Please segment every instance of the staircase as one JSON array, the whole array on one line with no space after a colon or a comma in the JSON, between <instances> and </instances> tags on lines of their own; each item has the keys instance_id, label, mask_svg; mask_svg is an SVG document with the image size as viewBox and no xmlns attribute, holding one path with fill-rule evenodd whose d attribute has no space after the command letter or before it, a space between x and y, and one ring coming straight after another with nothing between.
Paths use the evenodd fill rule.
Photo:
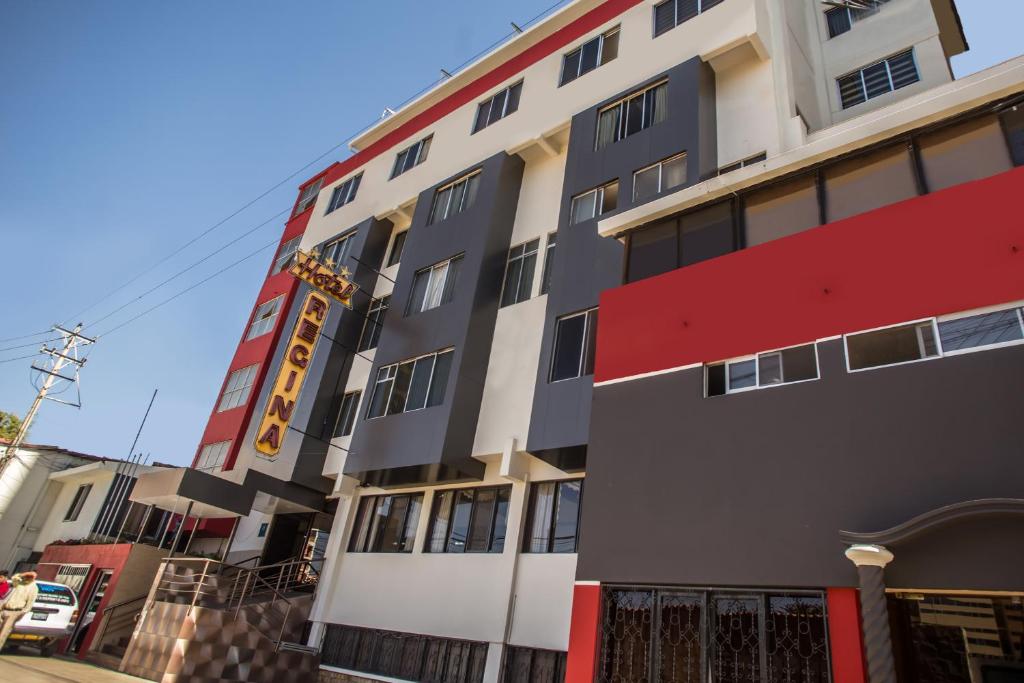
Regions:
<instances>
[{"instance_id":1,"label":"staircase","mask_svg":"<svg viewBox=\"0 0 1024 683\"><path fill-rule=\"evenodd\" d=\"M135 605L123 604L104 613L103 633L99 634L90 657L120 659L119 670L153 680L173 680L179 683L218 681L271 681L278 683L307 680L316 675L319 653L303 644L303 636L319 574L318 563L302 560L252 567L248 567L192 558L167 559L155 580L149 596Z\"/></svg>"}]
</instances>

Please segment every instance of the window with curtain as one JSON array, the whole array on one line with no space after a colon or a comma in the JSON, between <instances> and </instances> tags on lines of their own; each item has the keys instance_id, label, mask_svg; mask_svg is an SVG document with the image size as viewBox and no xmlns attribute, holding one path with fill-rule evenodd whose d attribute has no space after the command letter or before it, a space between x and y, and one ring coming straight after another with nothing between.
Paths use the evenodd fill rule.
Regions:
<instances>
[{"instance_id":1,"label":"window with curtain","mask_svg":"<svg viewBox=\"0 0 1024 683\"><path fill-rule=\"evenodd\" d=\"M634 176L633 199L635 203L645 201L664 191L685 185L687 174L687 155L683 153L674 156L635 172Z\"/></svg>"},{"instance_id":2,"label":"window with curtain","mask_svg":"<svg viewBox=\"0 0 1024 683\"><path fill-rule=\"evenodd\" d=\"M480 172L476 171L456 181L437 190L434 197L428 224L433 224L444 220L469 208L474 203L480 176Z\"/></svg>"},{"instance_id":3,"label":"window with curtain","mask_svg":"<svg viewBox=\"0 0 1024 683\"><path fill-rule=\"evenodd\" d=\"M632 94L600 110L598 118L596 149L599 149L663 121L667 118L667 81L662 81Z\"/></svg>"},{"instance_id":4,"label":"window with curtain","mask_svg":"<svg viewBox=\"0 0 1024 683\"><path fill-rule=\"evenodd\" d=\"M504 546L511 490L511 486L454 489L435 493L431 512L432 516L426 551L436 553L502 553Z\"/></svg>"},{"instance_id":5,"label":"window with curtain","mask_svg":"<svg viewBox=\"0 0 1024 683\"><path fill-rule=\"evenodd\" d=\"M534 553L573 553L577 551L579 522L581 509L584 479L575 479L533 483L530 487L526 529L523 540L523 551Z\"/></svg>"},{"instance_id":6,"label":"window with curtain","mask_svg":"<svg viewBox=\"0 0 1024 683\"><path fill-rule=\"evenodd\" d=\"M423 493L413 494L377 496L361 498L349 546L349 552L371 553L407 553L412 551L415 539L415 534L422 504Z\"/></svg>"},{"instance_id":7,"label":"window with curtain","mask_svg":"<svg viewBox=\"0 0 1024 683\"><path fill-rule=\"evenodd\" d=\"M369 419L427 408L441 404L444 399L450 369L453 357L453 349L445 350L379 368L371 389L367 418Z\"/></svg>"},{"instance_id":8,"label":"window with curtain","mask_svg":"<svg viewBox=\"0 0 1024 683\"><path fill-rule=\"evenodd\" d=\"M453 298L459 272L464 255L460 254L452 258L416 272L414 276L411 295L407 305L406 316L435 308L450 302Z\"/></svg>"}]
</instances>

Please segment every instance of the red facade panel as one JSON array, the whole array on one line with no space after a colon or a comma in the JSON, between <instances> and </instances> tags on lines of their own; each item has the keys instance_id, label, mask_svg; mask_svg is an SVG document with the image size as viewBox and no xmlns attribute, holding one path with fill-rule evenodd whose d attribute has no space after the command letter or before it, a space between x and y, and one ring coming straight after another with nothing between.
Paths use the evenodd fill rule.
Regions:
<instances>
[{"instance_id":1,"label":"red facade panel","mask_svg":"<svg viewBox=\"0 0 1024 683\"><path fill-rule=\"evenodd\" d=\"M834 683L865 683L866 679L857 590L852 588L828 588L827 593L827 601L830 655Z\"/></svg>"},{"instance_id":2,"label":"red facade panel","mask_svg":"<svg viewBox=\"0 0 1024 683\"><path fill-rule=\"evenodd\" d=\"M919 197L605 292L601 295L595 381L607 381L783 347L850 332L1016 300L1024 298L1024 226L1018 200L1024 189L1024 167L993 177Z\"/></svg>"},{"instance_id":3,"label":"red facade panel","mask_svg":"<svg viewBox=\"0 0 1024 683\"><path fill-rule=\"evenodd\" d=\"M596 584L576 584L574 588L566 669L565 683L590 683L595 680L600 634L600 622L601 612L600 608L601 586Z\"/></svg>"}]
</instances>

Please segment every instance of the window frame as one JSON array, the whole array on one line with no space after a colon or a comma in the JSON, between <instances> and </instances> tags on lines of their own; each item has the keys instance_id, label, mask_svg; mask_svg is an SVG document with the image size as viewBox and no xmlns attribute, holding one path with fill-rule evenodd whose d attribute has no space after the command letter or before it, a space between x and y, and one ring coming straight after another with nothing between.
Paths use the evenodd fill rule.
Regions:
<instances>
[{"instance_id":1,"label":"window frame","mask_svg":"<svg viewBox=\"0 0 1024 683\"><path fill-rule=\"evenodd\" d=\"M304 187L301 191L292 215L294 217L315 206L319 193L322 188L323 178L320 178Z\"/></svg>"},{"instance_id":2,"label":"window frame","mask_svg":"<svg viewBox=\"0 0 1024 683\"><path fill-rule=\"evenodd\" d=\"M552 262L557 244L557 230L547 233L544 250L544 262L542 268L540 287L538 296L549 294L551 284L550 280L553 266Z\"/></svg>"},{"instance_id":3,"label":"window frame","mask_svg":"<svg viewBox=\"0 0 1024 683\"><path fill-rule=\"evenodd\" d=\"M391 293L378 298L371 299L370 304L364 317L363 324L359 339L357 342L356 351L360 353L375 349L379 343L379 338L384 319L390 307ZM370 324L374 325L375 329L371 331L369 338L373 340L370 344L364 347L364 341L368 338L366 335ZM377 313L380 314L379 318L372 317ZM376 335L376 339L372 338Z\"/></svg>"},{"instance_id":4,"label":"window frame","mask_svg":"<svg viewBox=\"0 0 1024 683\"><path fill-rule=\"evenodd\" d=\"M548 380L549 384L583 378L594 374L584 372L588 355L588 343L590 328L597 323L592 323L589 314L593 312L597 316L598 306L556 317L552 345L551 356L549 365ZM562 321L581 316L586 316L584 327L577 372L575 376L553 379L557 354L559 325ZM595 357L596 359L596 329L594 335Z\"/></svg>"},{"instance_id":5,"label":"window frame","mask_svg":"<svg viewBox=\"0 0 1024 683\"><path fill-rule=\"evenodd\" d=\"M818 341L798 344L775 348L750 354L704 364L704 398L714 398L753 391L796 385L821 380L820 354ZM760 380L760 357L775 354L780 354L784 351L807 346L813 347L815 361L816 377L761 385ZM738 363L748 362L753 360L755 371L755 382L753 386L731 389L729 385L729 366ZM725 366L725 394L709 394L709 370L714 367Z\"/></svg>"},{"instance_id":6,"label":"window frame","mask_svg":"<svg viewBox=\"0 0 1024 683\"><path fill-rule=\"evenodd\" d=\"M664 187L664 166L670 162L682 159L684 163L684 169L688 170L688 163L687 152L684 151L639 169L633 172L633 183L632 202L635 204L639 202L648 201L669 190L684 187L687 179L684 177L683 183L669 188ZM642 198L637 198L637 176L642 173L650 170L658 167L658 188L656 192L646 197Z\"/></svg>"},{"instance_id":7,"label":"window frame","mask_svg":"<svg viewBox=\"0 0 1024 683\"><path fill-rule=\"evenodd\" d=\"M594 220L613 211L617 210L618 204L616 199L616 206L607 212L603 211L604 199L605 193L608 188L614 185L618 185L619 181L616 179L596 187L573 196L570 201L570 211L569 215L570 225L577 225L590 220ZM595 215L576 221L573 220L576 212L575 208L577 201L591 194L596 194L595 201Z\"/></svg>"},{"instance_id":8,"label":"window frame","mask_svg":"<svg viewBox=\"0 0 1024 683\"><path fill-rule=\"evenodd\" d=\"M390 176L389 181L394 179L412 170L427 160L432 143L433 133L431 133L397 152L393 164ZM416 148L416 157L413 165L408 165L408 153Z\"/></svg>"},{"instance_id":9,"label":"window frame","mask_svg":"<svg viewBox=\"0 0 1024 683\"><path fill-rule=\"evenodd\" d=\"M406 228L395 233L391 240L389 247L387 260L385 262L385 268L389 268L400 264L401 258L410 228Z\"/></svg>"},{"instance_id":10,"label":"window frame","mask_svg":"<svg viewBox=\"0 0 1024 683\"><path fill-rule=\"evenodd\" d=\"M448 279L452 271L452 264L464 258L466 252L462 252L445 260L420 269L414 272L410 293L405 312L405 318L414 315L439 308L451 302L454 298L454 288L451 292L450 296L446 301L445 294L448 284ZM445 271L439 286L441 294L438 305L425 308L421 307L427 302L427 297L430 292L430 278L433 272L443 266ZM427 273L427 285L420 303L416 305L413 297L419 277ZM456 266L456 271L461 266Z\"/></svg>"},{"instance_id":11,"label":"window frame","mask_svg":"<svg viewBox=\"0 0 1024 683\"><path fill-rule=\"evenodd\" d=\"M478 103L471 128L471 136L506 118L517 111L521 100L523 84L525 79L521 79L500 89L484 100ZM503 95L502 108L502 113L497 119L491 120L491 110L494 100ZM517 98L513 109L508 111L512 91L518 87ZM487 114L482 125L480 125L481 113L486 105Z\"/></svg>"},{"instance_id":12,"label":"window frame","mask_svg":"<svg viewBox=\"0 0 1024 683\"><path fill-rule=\"evenodd\" d=\"M93 482L88 482L79 485L65 514L63 522L69 522L73 523L78 521L82 510L93 488Z\"/></svg>"},{"instance_id":13,"label":"window frame","mask_svg":"<svg viewBox=\"0 0 1024 683\"><path fill-rule=\"evenodd\" d=\"M835 82L840 105L843 111L866 103L870 101L914 84L921 82L921 74L914 46L905 49L836 77ZM897 88L893 79L891 61L908 53L917 77L915 81L908 83ZM884 64L889 85L889 89L874 95L869 96L864 72L867 70ZM847 105L843 98L841 81L855 75L859 75L860 93L863 99L857 102Z\"/></svg>"},{"instance_id":14,"label":"window frame","mask_svg":"<svg viewBox=\"0 0 1024 683\"><path fill-rule=\"evenodd\" d=\"M560 70L558 88L569 84L604 65L618 56L616 47L616 56L606 61L604 59L604 50L606 38L616 33L621 39L621 24L605 31L596 36L585 41L572 50L562 54L562 65ZM582 55L584 49L594 41L598 41L597 61L594 67L583 72ZM577 72L572 78L566 79L566 67L570 56L579 53L581 58L577 64Z\"/></svg>"},{"instance_id":15,"label":"window frame","mask_svg":"<svg viewBox=\"0 0 1024 683\"><path fill-rule=\"evenodd\" d=\"M245 336L245 341L249 341L273 332L279 318L284 296L283 294L258 304L254 312ZM261 318L260 311L269 304L275 304L272 313ZM257 334L252 333L258 324L265 324L265 329Z\"/></svg>"},{"instance_id":16,"label":"window frame","mask_svg":"<svg viewBox=\"0 0 1024 683\"><path fill-rule=\"evenodd\" d=\"M855 331L843 334L843 346L845 367L848 373L858 373L937 360L943 357L941 343L938 332L936 317L926 317L907 321ZM936 354L922 358L883 364L870 367L854 369L850 367L850 356L848 342L848 338L880 331L904 327L919 326L923 324L930 324L936 346Z\"/></svg>"},{"instance_id":17,"label":"window frame","mask_svg":"<svg viewBox=\"0 0 1024 683\"><path fill-rule=\"evenodd\" d=\"M724 0L695 0L697 3L697 13L693 16L680 22L678 14L678 4L677 0L664 0L664 2L660 2L653 5L651 17L652 25L652 37L656 38L667 33L682 24L699 16L722 2ZM657 32L656 14L657 8L670 2L673 3L673 25L660 33ZM707 2L708 6L704 7Z\"/></svg>"},{"instance_id":18,"label":"window frame","mask_svg":"<svg viewBox=\"0 0 1024 683\"><path fill-rule=\"evenodd\" d=\"M942 323L978 316L1015 310L1018 323L1024 336L1024 300L1010 305L997 305L937 316L935 318L936 341L939 349L939 357L955 356L1015 346L1024 345L1024 338L988 344L984 344L962 349L946 350L942 342L940 327Z\"/></svg>"},{"instance_id":19,"label":"window frame","mask_svg":"<svg viewBox=\"0 0 1024 683\"><path fill-rule=\"evenodd\" d=\"M327 265L328 260L333 261L332 271L337 273L344 267L344 263L351 255L353 240L358 233L358 229L351 229L324 243L320 250L321 262ZM330 255L329 251L337 251L337 245L341 245L342 258L338 259L333 258L338 254Z\"/></svg>"},{"instance_id":20,"label":"window frame","mask_svg":"<svg viewBox=\"0 0 1024 683\"><path fill-rule=\"evenodd\" d=\"M360 496L345 552L364 554L411 554L416 545L419 517L424 511L424 492L381 494ZM406 508L401 528L403 546L396 550L386 550L380 547L383 541L383 533L391 514L390 508L383 524L374 525L374 517L377 513L379 502L390 499L390 504L393 508L395 500L400 498L409 500L409 504ZM410 512L412 504L417 499L419 503L419 510L410 530ZM362 543L358 543L364 522L369 525ZM408 534L408 548L403 544Z\"/></svg>"},{"instance_id":21,"label":"window frame","mask_svg":"<svg viewBox=\"0 0 1024 683\"><path fill-rule=\"evenodd\" d=\"M888 0L868 0L874 7L859 10L848 6L840 7L833 7L827 10L823 13L825 18L826 30L829 40L836 38L852 31L855 24L871 16L878 14L881 10L883 5L887 4ZM833 34L828 20L829 14L845 12L847 16L848 28L838 33Z\"/></svg>"},{"instance_id":22,"label":"window frame","mask_svg":"<svg viewBox=\"0 0 1024 683\"><path fill-rule=\"evenodd\" d=\"M451 182L437 188L434 193L428 218L428 225L434 225L442 222L470 208L475 200L475 194L470 204L466 205L466 198L470 181L482 174L482 169L475 169ZM454 188L461 183L467 184L460 196L460 208L456 211L452 213L451 198L455 195ZM449 189L453 191L448 193L446 201L447 203L442 216L438 218L434 218L436 208L436 204L441 194Z\"/></svg>"},{"instance_id":23,"label":"window frame","mask_svg":"<svg viewBox=\"0 0 1024 683\"><path fill-rule=\"evenodd\" d=\"M534 282L536 275L536 263L540 250L540 238L535 238L510 247L507 253L505 268L502 278L502 286L499 298L499 308L509 307L533 299ZM515 294L512 300L506 303L505 298L509 268L513 266L513 261L522 261L519 276L515 288ZM523 273L527 261L531 256L533 260L533 270L530 277L530 281L525 298L518 298L522 289ZM522 253L513 258L512 251L522 247ZM527 251L527 246L534 244L533 251Z\"/></svg>"},{"instance_id":24,"label":"window frame","mask_svg":"<svg viewBox=\"0 0 1024 683\"><path fill-rule=\"evenodd\" d=\"M627 95L607 105L600 107L597 112L597 118L598 124L595 131L595 150L599 150L650 128L657 124L667 120L667 113L658 121L646 122L648 108L645 97L660 87L668 87L669 79L665 77L631 92ZM602 145L600 137L601 129L600 122L603 114L617 108L621 109L616 125L615 137ZM628 124L629 102L637 98L644 98L641 107L642 116L640 128L632 133L628 132ZM657 119L658 115L652 103L651 114L653 119ZM672 2L675 0L666 0Z\"/></svg>"},{"instance_id":25,"label":"window frame","mask_svg":"<svg viewBox=\"0 0 1024 683\"><path fill-rule=\"evenodd\" d=\"M436 378L437 362L437 357L446 353L454 353L454 347L448 347L434 352L423 354L394 363L390 363L379 367L373 378L365 413L365 419L370 420L383 418L393 415L398 415L427 409L442 404L429 405L429 397ZM415 367L415 362L428 357L434 357L429 380L425 392L424 407L407 410L408 398L407 394L401 411L391 412L389 410L399 366L411 363ZM387 397L384 403L384 414L374 416L370 415L379 385L384 383L390 383L387 392ZM390 376L380 379L381 372L391 371ZM446 377L446 394L447 392L447 381Z\"/></svg>"},{"instance_id":26,"label":"window frame","mask_svg":"<svg viewBox=\"0 0 1024 683\"><path fill-rule=\"evenodd\" d=\"M526 510L519 553L535 555L559 555L578 554L585 486L586 477L569 477L560 479L549 479L529 482L529 489L526 498ZM559 551L553 550L555 539L555 529L558 519L559 502L561 497L561 484L579 481L580 486L579 501L576 517L576 529L572 551ZM529 533L532 528L535 512L534 504L536 487L550 483L555 485L554 503L551 509L551 515L548 524L549 536L546 542L546 550L536 551L531 549L532 541Z\"/></svg>"},{"instance_id":27,"label":"window frame","mask_svg":"<svg viewBox=\"0 0 1024 683\"><path fill-rule=\"evenodd\" d=\"M325 215L327 215L355 200L361 181L363 174L362 170L333 188L332 193Z\"/></svg>"},{"instance_id":28,"label":"window frame","mask_svg":"<svg viewBox=\"0 0 1024 683\"><path fill-rule=\"evenodd\" d=\"M247 405L248 401L251 397L252 389L255 383L260 363L254 363L237 369L230 372L225 382L221 393L218 399L216 412L220 413ZM233 376L246 371L251 379L250 383L234 389L229 389ZM229 407L224 407L225 399L230 394L235 394L244 395L240 401Z\"/></svg>"},{"instance_id":29,"label":"window frame","mask_svg":"<svg viewBox=\"0 0 1024 683\"><path fill-rule=\"evenodd\" d=\"M273 269L271 275L276 275L286 270L290 265L296 254L301 243L302 235L298 235L280 243L277 253L274 260Z\"/></svg>"},{"instance_id":30,"label":"window frame","mask_svg":"<svg viewBox=\"0 0 1024 683\"><path fill-rule=\"evenodd\" d=\"M358 416L363 390L356 389L354 390L345 392L342 397L342 400L332 433L332 438L339 438L350 437L354 431L356 420ZM346 407L347 403L350 407L346 413ZM342 427L339 434L339 425Z\"/></svg>"},{"instance_id":31,"label":"window frame","mask_svg":"<svg viewBox=\"0 0 1024 683\"><path fill-rule=\"evenodd\" d=\"M203 445L196 459L196 464L194 468L198 471L213 472L222 470L225 463L232 444L232 439L208 443ZM210 453L216 453L216 457L211 460L209 458L204 465L204 453L207 453L207 449L210 449ZM215 446L220 450L214 451Z\"/></svg>"},{"instance_id":32,"label":"window frame","mask_svg":"<svg viewBox=\"0 0 1024 683\"><path fill-rule=\"evenodd\" d=\"M511 484L488 485L447 488L434 490L431 500L427 529L422 552L437 555L463 555L467 554L488 555L502 555L508 548L508 524L511 516L512 504L511 500L513 488ZM472 531L478 510L478 492L491 490L496 492L495 502L491 515L486 550L469 550L469 535ZM467 535L464 548L460 551L449 550L452 529L455 518L454 511L456 503L454 496L461 491L471 491L473 495L469 516L466 523ZM442 496L452 491L453 499L449 507L444 538L444 550L432 550L431 545ZM495 542L495 525L498 513L498 490L508 490L508 507L505 520L505 533L500 551L492 548Z\"/></svg>"}]
</instances>

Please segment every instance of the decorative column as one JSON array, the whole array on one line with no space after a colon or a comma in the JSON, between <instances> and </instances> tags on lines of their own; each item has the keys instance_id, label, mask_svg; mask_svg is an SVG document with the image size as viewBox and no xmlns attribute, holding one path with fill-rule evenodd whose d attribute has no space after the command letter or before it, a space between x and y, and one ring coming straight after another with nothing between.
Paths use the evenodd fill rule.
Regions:
<instances>
[{"instance_id":1,"label":"decorative column","mask_svg":"<svg viewBox=\"0 0 1024 683\"><path fill-rule=\"evenodd\" d=\"M859 595L861 610L861 623L869 683L896 683L896 679L884 580L884 567L894 559L894 554L884 547L877 545L854 545L845 550L845 555L856 565L859 577Z\"/></svg>"}]
</instances>

